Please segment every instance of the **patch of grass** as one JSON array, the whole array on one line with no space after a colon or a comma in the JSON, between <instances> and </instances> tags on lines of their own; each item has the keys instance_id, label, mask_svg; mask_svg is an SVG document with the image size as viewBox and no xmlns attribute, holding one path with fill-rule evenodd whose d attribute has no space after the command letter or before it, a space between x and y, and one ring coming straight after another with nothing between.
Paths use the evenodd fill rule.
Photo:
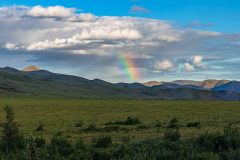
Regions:
<instances>
[{"instance_id":1,"label":"patch of grass","mask_svg":"<svg viewBox=\"0 0 240 160\"><path fill-rule=\"evenodd\" d=\"M171 100L134 100L112 99L30 99L18 98L0 98L0 110L2 111L5 105L9 105L13 106L17 123L20 125L20 130L23 134L43 137L49 140L57 131L61 131L65 135L71 135L70 139L74 140L80 137L84 138L86 143L90 143L93 138L100 136L102 132L106 132L104 123L109 122L113 122L110 124L114 126L112 123L119 121L126 121L128 116L137 117L142 123L135 125L119 125L119 131L113 131L117 128L107 128L108 131L111 132L112 140L117 142L124 137L130 136L131 141L139 140L143 140L150 137L152 138L156 138L164 134L164 128L168 126L171 118L174 117L178 120L177 125L185 127L181 127L181 134L183 138L188 137L193 137L197 134L203 133L207 131L212 132L220 131L226 126L231 123L233 127L240 127L240 122L239 118L240 114L240 101L203 101ZM142 124L151 124L151 128L146 131L136 130L137 126ZM201 130L196 127L186 127L187 124L193 122L201 122ZM84 131L93 121L98 131ZM40 122L44 125L44 130L40 132L35 132ZM76 127L74 124L80 120L84 122L83 127ZM0 122L4 122L4 113L0 112ZM158 126L156 121L161 122Z\"/></svg>"}]
</instances>

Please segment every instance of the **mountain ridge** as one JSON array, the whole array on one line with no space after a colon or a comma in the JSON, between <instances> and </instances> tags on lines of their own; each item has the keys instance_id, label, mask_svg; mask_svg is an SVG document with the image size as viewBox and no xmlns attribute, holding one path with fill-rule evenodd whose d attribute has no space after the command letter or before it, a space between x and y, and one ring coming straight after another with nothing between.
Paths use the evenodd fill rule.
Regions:
<instances>
[{"instance_id":1,"label":"mountain ridge","mask_svg":"<svg viewBox=\"0 0 240 160\"><path fill-rule=\"evenodd\" d=\"M98 79L88 80L88 79L76 76L54 73L44 70L37 70L27 72L19 70L9 67L0 68L0 95L5 96L19 96L42 97L76 98L120 98L143 99L192 99L215 100L240 100L240 94L234 91L220 90L220 91L209 89L204 88L200 86L196 86L188 84L186 85L174 84L170 82L164 83L160 85L150 86L146 86L140 83L112 83L108 82Z\"/></svg>"},{"instance_id":2,"label":"mountain ridge","mask_svg":"<svg viewBox=\"0 0 240 160\"><path fill-rule=\"evenodd\" d=\"M154 86L167 84L172 83L170 84L185 85L190 85L198 87L201 87L206 89L210 89L220 85L225 84L231 81L229 80L218 80L212 79L208 79L206 80L201 81L187 80L178 80L167 82L150 81L148 82L142 83L145 85L150 87Z\"/></svg>"}]
</instances>

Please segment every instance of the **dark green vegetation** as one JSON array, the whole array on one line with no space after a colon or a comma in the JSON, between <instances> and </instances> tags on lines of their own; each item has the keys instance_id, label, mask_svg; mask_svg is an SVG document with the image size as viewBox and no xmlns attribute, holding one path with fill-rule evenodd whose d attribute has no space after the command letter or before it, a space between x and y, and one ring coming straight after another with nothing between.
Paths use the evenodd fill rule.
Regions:
<instances>
[{"instance_id":1,"label":"dark green vegetation","mask_svg":"<svg viewBox=\"0 0 240 160\"><path fill-rule=\"evenodd\" d=\"M20 125L20 132L31 136L31 134L51 138L56 132L60 131L71 139L76 139L80 137L84 138L87 142L91 142L95 138L107 134L111 135L114 142L128 139L135 140L143 140L150 137L152 138L161 136L166 128L174 128L176 125L180 127L182 136L185 137L190 137L194 135L208 131L220 131L229 124L232 124L233 126L240 127L240 102L220 101L179 101L157 100L145 100L89 99L82 99L78 100L68 99L15 99L7 98L3 99L0 99L0 110L3 110L4 106L9 105L13 106L16 114L16 120ZM4 117L3 112L0 112L0 122Z\"/></svg>"},{"instance_id":2,"label":"dark green vegetation","mask_svg":"<svg viewBox=\"0 0 240 160\"><path fill-rule=\"evenodd\" d=\"M48 71L42 70L29 72L25 72L14 69L15 68L6 67L4 68L0 68L0 95L7 97L22 97L63 98L120 98L143 99L185 99L222 100L240 100L240 95L238 92L223 90L208 90L204 88L191 85L186 85L168 84L150 87L144 85L139 83L121 83L115 84L103 81L98 79L90 80L81 77L58 74L52 73ZM236 88L240 87L240 82L234 82L238 83L232 87Z\"/></svg>"},{"instance_id":3,"label":"dark green vegetation","mask_svg":"<svg viewBox=\"0 0 240 160\"><path fill-rule=\"evenodd\" d=\"M240 160L240 128L229 126L224 128L223 132L206 133L191 137L185 138L181 136L181 127L175 117L168 122L168 127L164 129L164 136L156 138L151 138L145 140L133 141L128 140L119 142L113 142L111 135L107 135L96 138L90 144L86 144L82 138L78 138L77 140L70 140L69 137L65 136L59 131L48 140L38 136L25 137L20 134L17 123L16 123L12 107L7 106L4 108L5 112L5 118L1 124L0 153L0 158L3 160L66 160L111 160L130 160L134 159L139 160L176 160L174 159L183 160ZM126 121L122 121L121 125L136 125L136 122L141 123L137 118L128 117ZM131 119L131 123L126 123ZM190 126L197 126L195 124Z\"/></svg>"}]
</instances>

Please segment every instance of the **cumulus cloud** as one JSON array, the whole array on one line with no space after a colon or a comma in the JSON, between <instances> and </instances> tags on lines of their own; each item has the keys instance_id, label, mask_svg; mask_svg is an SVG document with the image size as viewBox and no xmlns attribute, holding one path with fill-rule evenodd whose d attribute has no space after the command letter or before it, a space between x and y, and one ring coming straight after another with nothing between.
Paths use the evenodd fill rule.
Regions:
<instances>
[{"instance_id":1,"label":"cumulus cloud","mask_svg":"<svg viewBox=\"0 0 240 160\"><path fill-rule=\"evenodd\" d=\"M10 43L6 43L4 47L9 50L18 50L19 48L16 44Z\"/></svg>"},{"instance_id":2,"label":"cumulus cloud","mask_svg":"<svg viewBox=\"0 0 240 160\"><path fill-rule=\"evenodd\" d=\"M129 29L125 28L127 29L109 29L103 30L99 29L91 30L83 30L78 34L72 36L72 37L65 39L61 39L57 38L53 41L46 40L42 42L34 42L30 44L25 48L28 50L41 50L55 48L61 48L71 46L69 45L83 44L87 45L87 44L96 42L100 42L100 43L105 40L135 40L141 38L141 34L137 32L139 31Z\"/></svg>"},{"instance_id":3,"label":"cumulus cloud","mask_svg":"<svg viewBox=\"0 0 240 160\"><path fill-rule=\"evenodd\" d=\"M172 75L177 74L193 74L200 71L205 72L210 69L223 70L223 65L212 60L212 57L219 57L219 61L223 59L229 58L233 59L239 56L240 46L236 45L240 39L238 35L230 35L212 31L194 30L187 28L180 28L169 21L133 17L99 16L89 13L76 13L74 9L58 6L44 7L38 6L34 7L20 6L11 7L4 7L0 8L0 50L0 54L17 55L30 55L28 61L32 61L42 63L49 65L53 62L70 66L74 65L74 69L78 67L87 69L88 73L109 68L110 71L122 70L119 66L119 54L129 54L138 69L147 77L159 76L158 74ZM80 75L85 73L79 71ZM116 73L112 73L111 75L116 75Z\"/></svg>"},{"instance_id":4,"label":"cumulus cloud","mask_svg":"<svg viewBox=\"0 0 240 160\"><path fill-rule=\"evenodd\" d=\"M154 68L157 70L163 71L167 71L173 69L174 67L174 65L171 61L167 60L162 60L164 61L160 61L156 62Z\"/></svg>"},{"instance_id":5,"label":"cumulus cloud","mask_svg":"<svg viewBox=\"0 0 240 160\"><path fill-rule=\"evenodd\" d=\"M62 6L50 6L45 8L41 6L36 6L32 8L27 12L27 15L35 17L69 17L73 15L74 11L74 9L70 8L66 8Z\"/></svg>"},{"instance_id":6,"label":"cumulus cloud","mask_svg":"<svg viewBox=\"0 0 240 160\"><path fill-rule=\"evenodd\" d=\"M184 70L188 72L194 71L194 66L189 63L185 63L184 66Z\"/></svg>"},{"instance_id":7,"label":"cumulus cloud","mask_svg":"<svg viewBox=\"0 0 240 160\"><path fill-rule=\"evenodd\" d=\"M68 21L73 22L90 22L95 21L97 17L94 15L90 13L83 13L79 14L76 14L67 18L62 19Z\"/></svg>"},{"instance_id":8,"label":"cumulus cloud","mask_svg":"<svg viewBox=\"0 0 240 160\"><path fill-rule=\"evenodd\" d=\"M200 64L202 61L203 57L200 55L196 55L198 56L194 56L193 59L193 63L196 64Z\"/></svg>"}]
</instances>

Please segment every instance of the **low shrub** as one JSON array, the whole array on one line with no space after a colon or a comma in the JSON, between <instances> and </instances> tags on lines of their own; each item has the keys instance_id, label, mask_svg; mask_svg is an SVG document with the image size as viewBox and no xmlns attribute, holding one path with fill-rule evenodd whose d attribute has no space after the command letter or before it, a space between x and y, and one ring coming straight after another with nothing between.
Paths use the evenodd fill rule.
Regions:
<instances>
[{"instance_id":1,"label":"low shrub","mask_svg":"<svg viewBox=\"0 0 240 160\"><path fill-rule=\"evenodd\" d=\"M97 139L96 140L96 147L101 148L105 148L109 147L112 143L112 139L111 136L104 136L102 137L101 137Z\"/></svg>"},{"instance_id":2,"label":"low shrub","mask_svg":"<svg viewBox=\"0 0 240 160\"><path fill-rule=\"evenodd\" d=\"M113 126L105 126L104 130L107 132L118 131L119 131L120 127L116 125L111 125Z\"/></svg>"},{"instance_id":3,"label":"low shrub","mask_svg":"<svg viewBox=\"0 0 240 160\"><path fill-rule=\"evenodd\" d=\"M140 124L140 120L138 118L134 117L128 117L125 123L127 125L133 125Z\"/></svg>"},{"instance_id":4,"label":"low shrub","mask_svg":"<svg viewBox=\"0 0 240 160\"><path fill-rule=\"evenodd\" d=\"M167 127L168 128L179 128L178 124L178 120L176 118L172 118L174 119L171 119Z\"/></svg>"},{"instance_id":5,"label":"low shrub","mask_svg":"<svg viewBox=\"0 0 240 160\"><path fill-rule=\"evenodd\" d=\"M179 129L169 129L165 131L164 135L164 139L172 141L178 141L180 139L181 135Z\"/></svg>"},{"instance_id":6,"label":"low shrub","mask_svg":"<svg viewBox=\"0 0 240 160\"><path fill-rule=\"evenodd\" d=\"M139 125L139 127L138 125L136 129L138 130L142 130L149 129L151 127L144 125Z\"/></svg>"},{"instance_id":7,"label":"low shrub","mask_svg":"<svg viewBox=\"0 0 240 160\"><path fill-rule=\"evenodd\" d=\"M111 122L106 123L105 125L136 125L141 123L139 119L138 118L129 116L128 118L127 116L127 119L123 121L119 121Z\"/></svg>"},{"instance_id":8,"label":"low shrub","mask_svg":"<svg viewBox=\"0 0 240 160\"><path fill-rule=\"evenodd\" d=\"M50 147L52 154L59 154L61 156L65 157L69 155L73 152L73 148L70 141L69 141L65 138L62 136L55 136L51 139L50 146Z\"/></svg>"},{"instance_id":9,"label":"low shrub","mask_svg":"<svg viewBox=\"0 0 240 160\"><path fill-rule=\"evenodd\" d=\"M110 153L106 151L95 151L93 154L92 160L111 160L111 156L112 157Z\"/></svg>"},{"instance_id":10,"label":"low shrub","mask_svg":"<svg viewBox=\"0 0 240 160\"><path fill-rule=\"evenodd\" d=\"M41 124L37 126L36 131L43 131L44 130L44 126L45 125Z\"/></svg>"},{"instance_id":11,"label":"low shrub","mask_svg":"<svg viewBox=\"0 0 240 160\"><path fill-rule=\"evenodd\" d=\"M98 130L95 124L91 123L93 124L89 124L84 130L85 131L98 131Z\"/></svg>"},{"instance_id":12,"label":"low shrub","mask_svg":"<svg viewBox=\"0 0 240 160\"><path fill-rule=\"evenodd\" d=\"M201 123L199 122L190 122L185 126L190 128L193 127L200 127Z\"/></svg>"},{"instance_id":13,"label":"low shrub","mask_svg":"<svg viewBox=\"0 0 240 160\"><path fill-rule=\"evenodd\" d=\"M83 127L83 121L79 120L81 121L79 121L75 123L75 127L79 127L79 128Z\"/></svg>"},{"instance_id":14,"label":"low shrub","mask_svg":"<svg viewBox=\"0 0 240 160\"><path fill-rule=\"evenodd\" d=\"M40 148L44 146L46 143L45 139L41 137L37 137L34 139L34 143L36 144L36 147Z\"/></svg>"},{"instance_id":15,"label":"low shrub","mask_svg":"<svg viewBox=\"0 0 240 160\"><path fill-rule=\"evenodd\" d=\"M76 147L75 145L76 150L80 151L87 150L87 147L84 142L82 138L78 138L76 141Z\"/></svg>"},{"instance_id":16,"label":"low shrub","mask_svg":"<svg viewBox=\"0 0 240 160\"><path fill-rule=\"evenodd\" d=\"M154 126L154 127L159 128L163 125L158 121L157 121L155 125Z\"/></svg>"}]
</instances>

